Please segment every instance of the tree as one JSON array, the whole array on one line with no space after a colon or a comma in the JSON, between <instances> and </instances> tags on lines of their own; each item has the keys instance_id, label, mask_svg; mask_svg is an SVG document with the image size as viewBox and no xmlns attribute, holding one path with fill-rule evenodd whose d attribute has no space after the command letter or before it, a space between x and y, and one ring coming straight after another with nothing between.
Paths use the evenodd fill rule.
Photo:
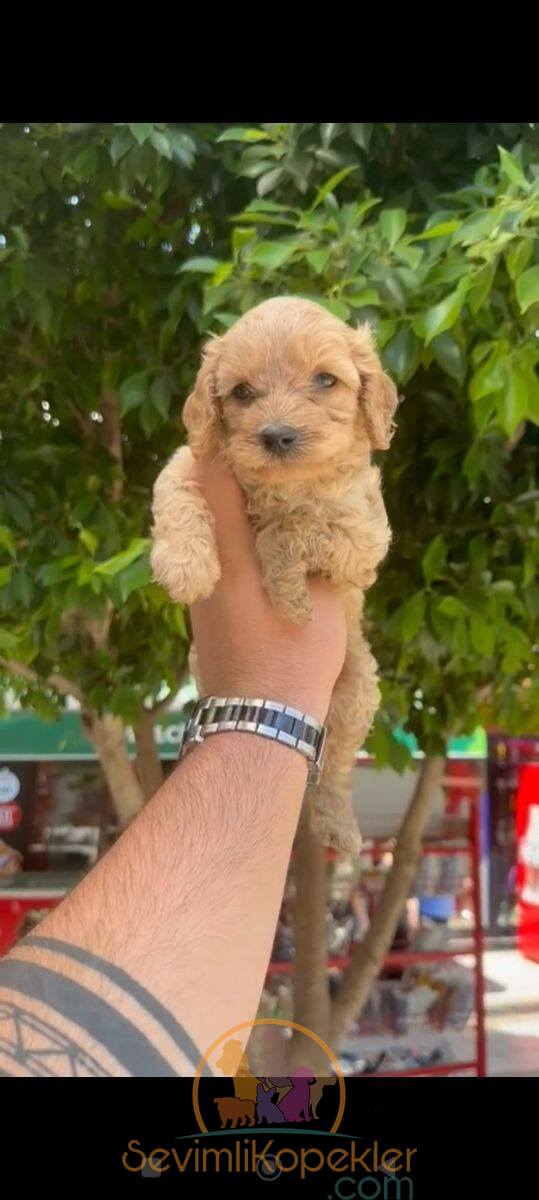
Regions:
<instances>
[{"instance_id":1,"label":"tree","mask_svg":"<svg viewBox=\"0 0 539 1200\"><path fill-rule=\"evenodd\" d=\"M338 1045L379 970L413 879L432 796L443 775L443 750L449 737L472 730L482 720L513 728L537 728L538 684L535 669L539 591L536 584L538 499L535 475L539 417L539 267L538 263L539 163L536 138L528 145L529 128L511 153L486 132L480 146L488 161L470 172L470 131L444 130L441 152L421 127L408 127L400 134L377 127L378 148L350 164L341 130L327 126L326 148L337 133L342 150L339 168L306 205L291 184L290 144L278 168L259 174L258 194L235 219L231 258L214 263L215 276L205 285L205 306L214 308L224 325L262 296L287 291L317 300L345 320L371 322L386 366L405 392L393 448L384 467L385 489L395 546L367 603L370 638L382 669L384 703L369 744L377 759L403 769L410 752L392 736L399 722L415 735L426 757L400 833L393 869L370 932L355 954L333 1004L329 1006L324 961L325 922L323 853L303 822L296 843L296 929L295 1018ZM269 128L239 162L264 165L280 134ZM255 133L245 129L226 134L249 141ZM300 1036L296 1049L298 1060L307 1052ZM411 174L411 161L417 152L424 154ZM349 190L360 172L364 186ZM372 194L371 180L385 195Z\"/></svg>"},{"instance_id":2,"label":"tree","mask_svg":"<svg viewBox=\"0 0 539 1200\"><path fill-rule=\"evenodd\" d=\"M367 977L387 947L414 862L446 738L488 720L513 728L536 728L539 686L533 668L538 639L536 448L539 396L538 132L531 125L270 124L232 129L222 125L148 125L11 125L0 129L4 174L0 197L0 284L3 444L6 457L0 523L3 628L0 643L5 678L27 704L52 714L67 693L79 698L122 820L128 820L154 785L158 769L151 737L152 709L173 693L185 664L188 639L185 617L149 580L147 560L150 489L161 464L183 436L179 415L206 331L225 329L246 309L267 295L291 291L317 299L347 321L371 321L386 365L404 392L396 438L384 462L385 496L394 533L394 546L368 601L369 633L382 670L383 705L369 743L379 762L403 769L409 752L392 734L397 723L414 733L426 755L380 920L343 986L334 1014L364 996ZM332 1027L321 957L323 905L310 894L319 922L303 920L298 898L297 1018L326 1034ZM311 870L321 849L302 845L303 825L297 838L305 894L315 874L323 888L324 869ZM144 769L137 778L124 750L124 722L137 728Z\"/></svg>"},{"instance_id":3,"label":"tree","mask_svg":"<svg viewBox=\"0 0 539 1200\"><path fill-rule=\"evenodd\" d=\"M112 126L10 125L0 129L4 182L0 191L2 352L3 475L0 523L3 630L0 635L0 651L5 675L25 704L52 715L68 693L81 703L85 728L96 746L122 825L132 817L159 780L160 766L150 732L156 707L175 692L185 667L188 640L184 614L150 581L148 562L148 518L152 483L160 464L183 437L178 413L195 366L199 335L189 273L182 274L199 231L219 223L219 204L210 191L213 165L202 127L197 134L150 125ZM137 739L138 774L126 755L124 722L133 722Z\"/></svg>"}]
</instances>

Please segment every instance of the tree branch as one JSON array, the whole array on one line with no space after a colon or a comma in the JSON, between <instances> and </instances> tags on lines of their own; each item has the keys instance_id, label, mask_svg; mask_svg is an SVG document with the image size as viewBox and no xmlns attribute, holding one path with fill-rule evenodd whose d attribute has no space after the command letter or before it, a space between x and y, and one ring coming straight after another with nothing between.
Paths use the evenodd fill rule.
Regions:
<instances>
[{"instance_id":1,"label":"tree branch","mask_svg":"<svg viewBox=\"0 0 539 1200\"><path fill-rule=\"evenodd\" d=\"M119 477L114 480L109 493L111 501L115 503L120 500L123 490L123 450L121 430L121 420L119 411L117 391L107 389L102 392L100 400L100 406L103 417L103 422L101 429L103 444L117 464L120 471Z\"/></svg>"},{"instance_id":2,"label":"tree branch","mask_svg":"<svg viewBox=\"0 0 539 1200\"><path fill-rule=\"evenodd\" d=\"M0 665L10 674L18 676L38 687L50 687L62 695L70 695L82 703L83 699L82 694L75 683L60 673L52 673L43 680L31 667L13 660L8 660L0 655Z\"/></svg>"},{"instance_id":3,"label":"tree branch","mask_svg":"<svg viewBox=\"0 0 539 1200\"><path fill-rule=\"evenodd\" d=\"M150 713L155 717L167 711L174 698L178 691L184 684L187 680L190 673L189 666L187 663L175 674L174 684L169 693L164 699L158 702L146 711Z\"/></svg>"}]
</instances>

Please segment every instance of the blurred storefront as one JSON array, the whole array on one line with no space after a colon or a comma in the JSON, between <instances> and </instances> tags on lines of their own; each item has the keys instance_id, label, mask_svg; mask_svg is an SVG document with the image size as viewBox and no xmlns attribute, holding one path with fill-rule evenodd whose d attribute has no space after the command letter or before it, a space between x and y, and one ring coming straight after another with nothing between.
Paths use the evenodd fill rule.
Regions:
<instances>
[{"instance_id":1,"label":"blurred storefront","mask_svg":"<svg viewBox=\"0 0 539 1200\"><path fill-rule=\"evenodd\" d=\"M58 721L46 722L24 712L14 712L0 720L0 954L7 944L2 932L2 907L8 894L13 901L28 888L33 893L54 884L54 900L97 860L116 836L114 809L93 747L85 737L78 712L65 712ZM534 908L532 892L539 879L539 861L534 866L538 848L534 819L539 827L539 789L539 740L512 739L478 729L473 736L451 741L447 757L466 774L466 761L480 762L485 785L481 800L481 873L483 921L489 934L515 941L520 914L529 931L519 939L522 947L539 941L539 906ZM410 769L399 775L390 770L377 771L362 752L358 757L356 800L364 837L388 835L403 816L415 777ZM182 710L164 715L155 732L160 757L170 770L177 759L183 725ZM398 732L396 736L407 742L415 756L418 748L409 736ZM518 889L526 874L524 905L518 903ZM128 752L135 754L134 735L127 729ZM522 773L527 766L535 770L527 775L523 790ZM20 857L8 861L11 850ZM524 848L519 859L519 843Z\"/></svg>"},{"instance_id":2,"label":"blurred storefront","mask_svg":"<svg viewBox=\"0 0 539 1200\"><path fill-rule=\"evenodd\" d=\"M26 713L14 712L0 721L0 954L6 951L16 938L51 905L57 903L109 846L117 833L113 805L94 749L84 734L79 715L75 712L64 713L56 722L46 722ZM170 713L158 723L155 732L160 756L171 769L176 760L183 724L177 713ZM128 751L134 756L134 735L127 730Z\"/></svg>"}]
</instances>

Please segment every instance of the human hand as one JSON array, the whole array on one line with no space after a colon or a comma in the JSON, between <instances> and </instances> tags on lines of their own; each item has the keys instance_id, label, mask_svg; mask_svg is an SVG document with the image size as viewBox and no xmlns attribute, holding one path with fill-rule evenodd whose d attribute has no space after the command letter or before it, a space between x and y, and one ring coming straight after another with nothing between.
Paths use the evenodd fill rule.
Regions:
<instances>
[{"instance_id":1,"label":"human hand","mask_svg":"<svg viewBox=\"0 0 539 1200\"><path fill-rule=\"evenodd\" d=\"M202 691L207 694L234 695L270 698L296 707L321 721L325 720L333 687L343 665L346 645L345 617L338 594L329 582L318 577L308 581L314 609L313 621L300 627L284 619L272 606L263 587L261 569L257 559L253 532L247 516L242 490L229 469L218 459L200 458L194 465L190 478L196 482L214 515L216 540L222 575L211 597L192 606L191 613Z\"/></svg>"}]
</instances>

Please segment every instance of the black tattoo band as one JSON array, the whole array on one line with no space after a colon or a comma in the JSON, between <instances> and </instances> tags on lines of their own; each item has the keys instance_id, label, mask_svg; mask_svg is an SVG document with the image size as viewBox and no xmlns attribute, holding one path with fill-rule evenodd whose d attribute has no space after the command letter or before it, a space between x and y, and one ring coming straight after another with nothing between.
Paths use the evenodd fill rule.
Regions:
<instances>
[{"instance_id":1,"label":"black tattoo band","mask_svg":"<svg viewBox=\"0 0 539 1200\"><path fill-rule=\"evenodd\" d=\"M130 1075L138 1077L177 1077L177 1073L141 1030L108 1003L86 987L47 967L14 959L0 961L0 987L11 989L23 997L42 1002L76 1026L116 1059ZM0 1001L0 1020L9 1018L8 1027L15 1032L15 1040L0 1039L0 1048L33 1075L58 1073L46 1069L46 1056L63 1056L67 1075L110 1075L96 1059L80 1048L73 1039L39 1017L25 1010L22 1004ZM31 935L20 944L52 951L65 955L100 973L129 995L157 1021L186 1059L194 1073L201 1057L195 1045L173 1016L142 986L121 969L78 947L52 938ZM30 1037L27 1049L24 1034L38 1031L41 1051L31 1049L36 1040ZM203 1074L211 1077L211 1071L206 1067Z\"/></svg>"},{"instance_id":2,"label":"black tattoo band","mask_svg":"<svg viewBox=\"0 0 539 1200\"><path fill-rule=\"evenodd\" d=\"M21 944L40 947L61 953L85 965L98 971L129 994L143 1007L148 1011L169 1035L183 1055L192 1065L194 1074L202 1055L193 1041L172 1015L146 988L131 977L121 968L77 946L58 939L46 937L38 934L29 934ZM212 1073L207 1066L201 1074L211 1078Z\"/></svg>"}]
</instances>

